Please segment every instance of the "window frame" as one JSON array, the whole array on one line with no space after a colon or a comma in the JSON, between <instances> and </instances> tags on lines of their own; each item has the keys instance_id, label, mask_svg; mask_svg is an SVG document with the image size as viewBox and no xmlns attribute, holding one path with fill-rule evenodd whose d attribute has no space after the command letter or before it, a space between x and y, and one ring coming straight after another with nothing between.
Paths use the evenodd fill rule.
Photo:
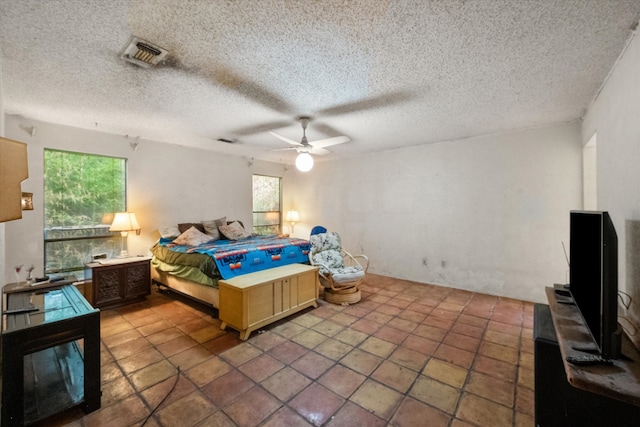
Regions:
<instances>
[{"instance_id":1,"label":"window frame","mask_svg":"<svg viewBox=\"0 0 640 427\"><path fill-rule=\"evenodd\" d=\"M80 232L84 229L106 229L104 234L85 236L57 237L48 237L48 233L54 228L47 226L47 210L46 206L47 190L46 192L47 184L46 176L47 168L47 152L55 152L94 157L113 159L122 161L123 181L123 199L122 201L123 211L127 211L128 191L128 159L125 157L114 156L53 148L44 148L43 157L43 197L44 201L43 216L43 245L44 265L43 270L45 274L57 274L59 273L74 274L77 278L82 279L84 274L84 262L80 265L75 265L70 267L56 268L50 268L47 253L49 244L63 242L74 242L86 240L91 240L96 241L113 239L117 241L117 245L113 243L119 252L122 237L119 232L108 232L109 224L105 223L99 224L93 224L88 226L76 225L59 227L57 231L73 231ZM95 252L86 254L86 262L89 262ZM104 212L103 216L107 214L113 214L116 212Z\"/></svg>"},{"instance_id":2,"label":"window frame","mask_svg":"<svg viewBox=\"0 0 640 427\"><path fill-rule=\"evenodd\" d=\"M282 177L278 176L269 175L263 174L252 174L252 219L256 219L255 218L255 214L262 214L277 213L278 217L277 234L281 234L283 225L282 194ZM255 200L255 194L253 186L255 177L262 177L276 179L278 180L278 211L268 210L270 211L260 211L254 210ZM254 220L253 223L252 234L256 235L260 235L257 229L265 229L270 228L275 226L277 224L260 225L256 225ZM266 235L273 234L274 233L269 233Z\"/></svg>"}]
</instances>

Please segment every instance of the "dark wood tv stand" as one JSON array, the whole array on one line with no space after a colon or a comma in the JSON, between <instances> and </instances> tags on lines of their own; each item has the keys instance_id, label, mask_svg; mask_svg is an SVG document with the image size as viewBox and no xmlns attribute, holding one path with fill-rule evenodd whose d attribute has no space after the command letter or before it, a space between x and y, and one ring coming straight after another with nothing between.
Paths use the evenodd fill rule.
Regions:
<instances>
[{"instance_id":1,"label":"dark wood tv stand","mask_svg":"<svg viewBox=\"0 0 640 427\"><path fill-rule=\"evenodd\" d=\"M568 298L556 295L553 288L549 287L546 292L549 305L535 304L534 311L535 423L538 427L553 426L574 426L581 425L596 426L637 427L640 419L640 352L623 333L622 352L625 357L613 360L613 365L576 366L566 361L566 357L586 354L575 348L596 348L577 307L572 304L563 303Z\"/></svg>"}]
</instances>

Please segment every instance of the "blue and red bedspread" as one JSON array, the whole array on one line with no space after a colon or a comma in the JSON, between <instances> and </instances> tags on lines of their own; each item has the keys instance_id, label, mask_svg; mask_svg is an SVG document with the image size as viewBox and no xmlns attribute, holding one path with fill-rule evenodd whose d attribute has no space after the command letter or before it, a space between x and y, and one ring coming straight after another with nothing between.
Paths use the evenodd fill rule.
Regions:
<instances>
[{"instance_id":1,"label":"blue and red bedspread","mask_svg":"<svg viewBox=\"0 0 640 427\"><path fill-rule=\"evenodd\" d=\"M212 257L222 278L227 279L241 275L294 263L309 263L308 255L310 247L309 241L296 238L283 238L274 236L254 236L236 241L228 240L218 240L197 246L190 246L174 244L171 239L160 239L159 245L176 252L183 253L198 253L208 255Z\"/></svg>"}]
</instances>

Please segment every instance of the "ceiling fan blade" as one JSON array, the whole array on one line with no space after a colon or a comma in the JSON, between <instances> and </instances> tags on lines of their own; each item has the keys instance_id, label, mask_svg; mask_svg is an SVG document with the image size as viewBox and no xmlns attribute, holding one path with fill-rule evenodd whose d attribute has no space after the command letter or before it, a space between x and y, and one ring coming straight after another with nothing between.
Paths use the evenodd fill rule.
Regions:
<instances>
[{"instance_id":1,"label":"ceiling fan blade","mask_svg":"<svg viewBox=\"0 0 640 427\"><path fill-rule=\"evenodd\" d=\"M309 142L310 145L315 148L323 148L344 143L349 142L350 138L346 136L339 136L335 137L319 140Z\"/></svg>"},{"instance_id":2,"label":"ceiling fan blade","mask_svg":"<svg viewBox=\"0 0 640 427\"><path fill-rule=\"evenodd\" d=\"M311 154L316 155L325 155L330 153L331 152L323 148L315 147L311 147L311 149L307 151Z\"/></svg>"},{"instance_id":3,"label":"ceiling fan blade","mask_svg":"<svg viewBox=\"0 0 640 427\"><path fill-rule=\"evenodd\" d=\"M269 131L270 134L279 139L292 145L296 146L300 146L302 145L301 143L288 138L281 135L275 132L271 131Z\"/></svg>"},{"instance_id":4,"label":"ceiling fan blade","mask_svg":"<svg viewBox=\"0 0 640 427\"><path fill-rule=\"evenodd\" d=\"M399 91L380 95L328 108L316 112L319 116L331 116L345 114L363 110L375 109L389 105L408 101L416 97L415 93L404 91Z\"/></svg>"},{"instance_id":5,"label":"ceiling fan blade","mask_svg":"<svg viewBox=\"0 0 640 427\"><path fill-rule=\"evenodd\" d=\"M270 130L282 128L290 125L292 121L277 121L275 122L265 123L246 127L237 129L231 133L239 136L246 136L270 131Z\"/></svg>"},{"instance_id":6,"label":"ceiling fan blade","mask_svg":"<svg viewBox=\"0 0 640 427\"><path fill-rule=\"evenodd\" d=\"M298 148L294 147L289 147L285 148L281 148L269 150L270 151L286 151L295 150Z\"/></svg>"}]
</instances>

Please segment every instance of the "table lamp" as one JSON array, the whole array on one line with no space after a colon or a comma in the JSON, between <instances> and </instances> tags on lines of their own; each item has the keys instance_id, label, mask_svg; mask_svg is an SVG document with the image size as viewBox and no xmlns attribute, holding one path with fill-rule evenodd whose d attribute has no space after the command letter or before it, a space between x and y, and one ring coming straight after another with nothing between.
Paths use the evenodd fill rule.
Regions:
<instances>
[{"instance_id":1,"label":"table lamp","mask_svg":"<svg viewBox=\"0 0 640 427\"><path fill-rule=\"evenodd\" d=\"M110 227L108 231L119 231L121 234L121 252L118 258L124 258L128 257L128 252L125 248L125 241L127 238L129 231L135 230L138 235L141 227L138 223L134 213L130 212L121 212L115 214L113 222Z\"/></svg>"},{"instance_id":2,"label":"table lamp","mask_svg":"<svg viewBox=\"0 0 640 427\"><path fill-rule=\"evenodd\" d=\"M294 227L295 223L300 221L299 213L295 210L289 210L286 215L286 216L285 220L291 223L291 233L292 235L294 231Z\"/></svg>"}]
</instances>

